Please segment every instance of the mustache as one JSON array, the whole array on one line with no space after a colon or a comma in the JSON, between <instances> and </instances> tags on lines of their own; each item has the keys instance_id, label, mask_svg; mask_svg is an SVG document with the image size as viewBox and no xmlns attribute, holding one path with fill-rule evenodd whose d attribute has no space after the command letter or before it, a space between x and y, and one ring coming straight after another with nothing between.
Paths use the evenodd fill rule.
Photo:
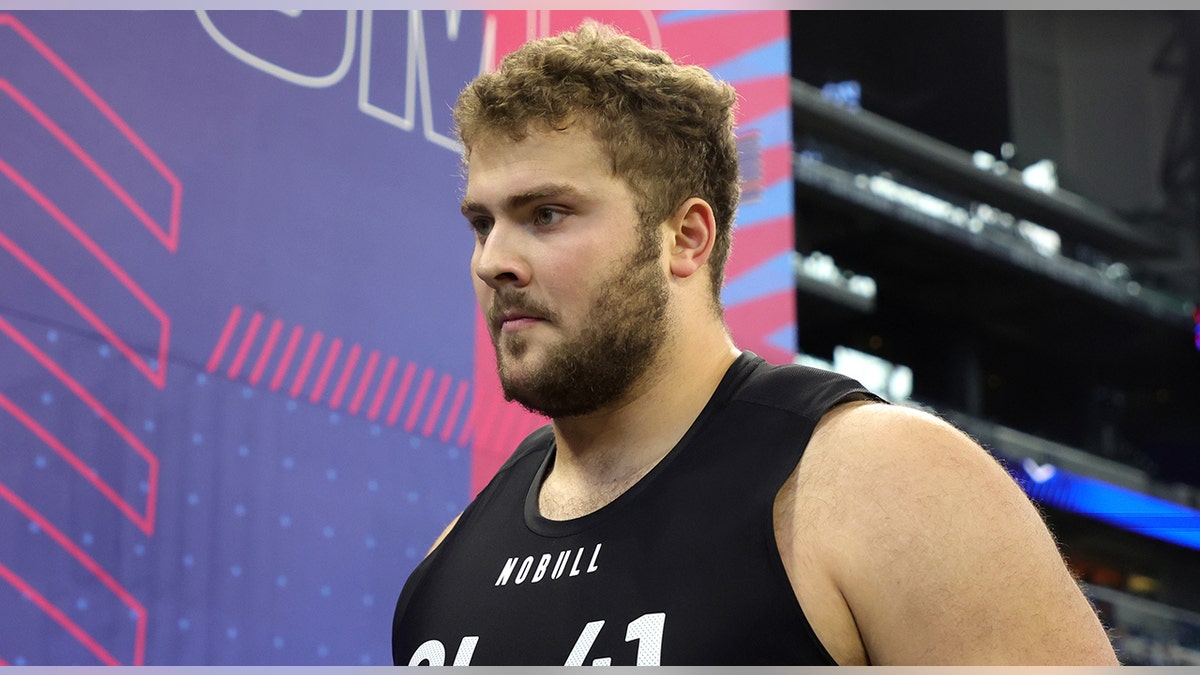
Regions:
<instances>
[{"instance_id":1,"label":"mustache","mask_svg":"<svg viewBox=\"0 0 1200 675\"><path fill-rule=\"evenodd\" d=\"M526 315L552 321L557 317L549 308L520 291L507 288L502 288L496 292L486 313L489 325L496 331L506 315L510 316L515 313Z\"/></svg>"}]
</instances>

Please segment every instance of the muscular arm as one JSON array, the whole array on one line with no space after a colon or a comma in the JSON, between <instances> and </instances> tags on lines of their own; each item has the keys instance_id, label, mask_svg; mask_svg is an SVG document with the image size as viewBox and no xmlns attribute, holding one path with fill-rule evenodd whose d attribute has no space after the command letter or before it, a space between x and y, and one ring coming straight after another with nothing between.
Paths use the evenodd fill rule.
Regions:
<instances>
[{"instance_id":1,"label":"muscular arm","mask_svg":"<svg viewBox=\"0 0 1200 675\"><path fill-rule=\"evenodd\" d=\"M827 416L815 433L799 469L781 494L777 510L777 538L796 592L819 636L839 661L881 664L1117 664L1104 628L1070 574L1037 510L1000 465L978 445L949 425L926 414L894 406L848 405Z\"/></svg>"}]
</instances>

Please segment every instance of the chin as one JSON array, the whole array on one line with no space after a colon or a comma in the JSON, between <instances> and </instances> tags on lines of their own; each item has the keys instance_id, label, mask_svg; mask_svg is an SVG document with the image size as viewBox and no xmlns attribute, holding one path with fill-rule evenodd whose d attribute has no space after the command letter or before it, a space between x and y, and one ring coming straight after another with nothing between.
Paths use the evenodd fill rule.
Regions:
<instances>
[{"instance_id":1,"label":"chin","mask_svg":"<svg viewBox=\"0 0 1200 675\"><path fill-rule=\"evenodd\" d=\"M536 358L526 349L518 356L508 353L498 355L499 363L499 376L506 389L513 387L520 389L524 389L530 381L538 377L541 366L540 360Z\"/></svg>"}]
</instances>

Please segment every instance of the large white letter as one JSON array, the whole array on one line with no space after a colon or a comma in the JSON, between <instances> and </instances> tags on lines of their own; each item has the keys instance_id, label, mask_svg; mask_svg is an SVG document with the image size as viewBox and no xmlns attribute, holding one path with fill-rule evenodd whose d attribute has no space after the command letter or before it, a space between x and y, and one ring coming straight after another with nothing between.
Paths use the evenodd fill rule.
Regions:
<instances>
[{"instance_id":1,"label":"large white letter","mask_svg":"<svg viewBox=\"0 0 1200 675\"><path fill-rule=\"evenodd\" d=\"M346 15L346 25L343 50L339 63L331 73L324 75L306 75L289 70L251 53L233 42L217 28L205 10L195 10L203 28L216 43L236 58L257 69L296 85L315 88L329 87L341 81L349 70L354 54L357 14L355 10L347 10ZM288 12L287 15L297 19L301 12Z\"/></svg>"},{"instance_id":2,"label":"large white letter","mask_svg":"<svg viewBox=\"0 0 1200 675\"><path fill-rule=\"evenodd\" d=\"M362 28L358 106L363 113L406 131L415 129L416 107L419 99L423 133L426 140L460 154L463 149L460 143L453 138L435 131L433 113L433 84L429 74L427 46L421 10L408 10L408 25L405 84L404 112L402 116L370 102L373 26L373 11L364 9ZM460 15L457 10L447 10L447 33L450 40L457 40Z\"/></svg>"}]
</instances>

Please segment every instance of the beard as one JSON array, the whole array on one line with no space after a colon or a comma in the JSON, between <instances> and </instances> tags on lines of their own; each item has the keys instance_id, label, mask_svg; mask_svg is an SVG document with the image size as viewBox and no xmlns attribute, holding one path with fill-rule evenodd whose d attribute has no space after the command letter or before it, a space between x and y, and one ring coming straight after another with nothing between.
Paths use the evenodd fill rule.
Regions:
<instances>
[{"instance_id":1,"label":"beard","mask_svg":"<svg viewBox=\"0 0 1200 675\"><path fill-rule=\"evenodd\" d=\"M654 362L667 339L667 309L669 294L666 276L658 261L659 243L647 235L630 258L612 267L610 276L601 285L578 332L549 347L540 366L522 375L515 374L512 360L519 359L530 347L522 335L504 336L505 346L501 347L496 321L489 321L502 386L506 400L517 402L532 411L553 418L571 417L591 413L615 402L627 394ZM537 311L542 316L553 318L548 311L518 296L505 298L498 292L493 302L493 316L497 305Z\"/></svg>"}]
</instances>

